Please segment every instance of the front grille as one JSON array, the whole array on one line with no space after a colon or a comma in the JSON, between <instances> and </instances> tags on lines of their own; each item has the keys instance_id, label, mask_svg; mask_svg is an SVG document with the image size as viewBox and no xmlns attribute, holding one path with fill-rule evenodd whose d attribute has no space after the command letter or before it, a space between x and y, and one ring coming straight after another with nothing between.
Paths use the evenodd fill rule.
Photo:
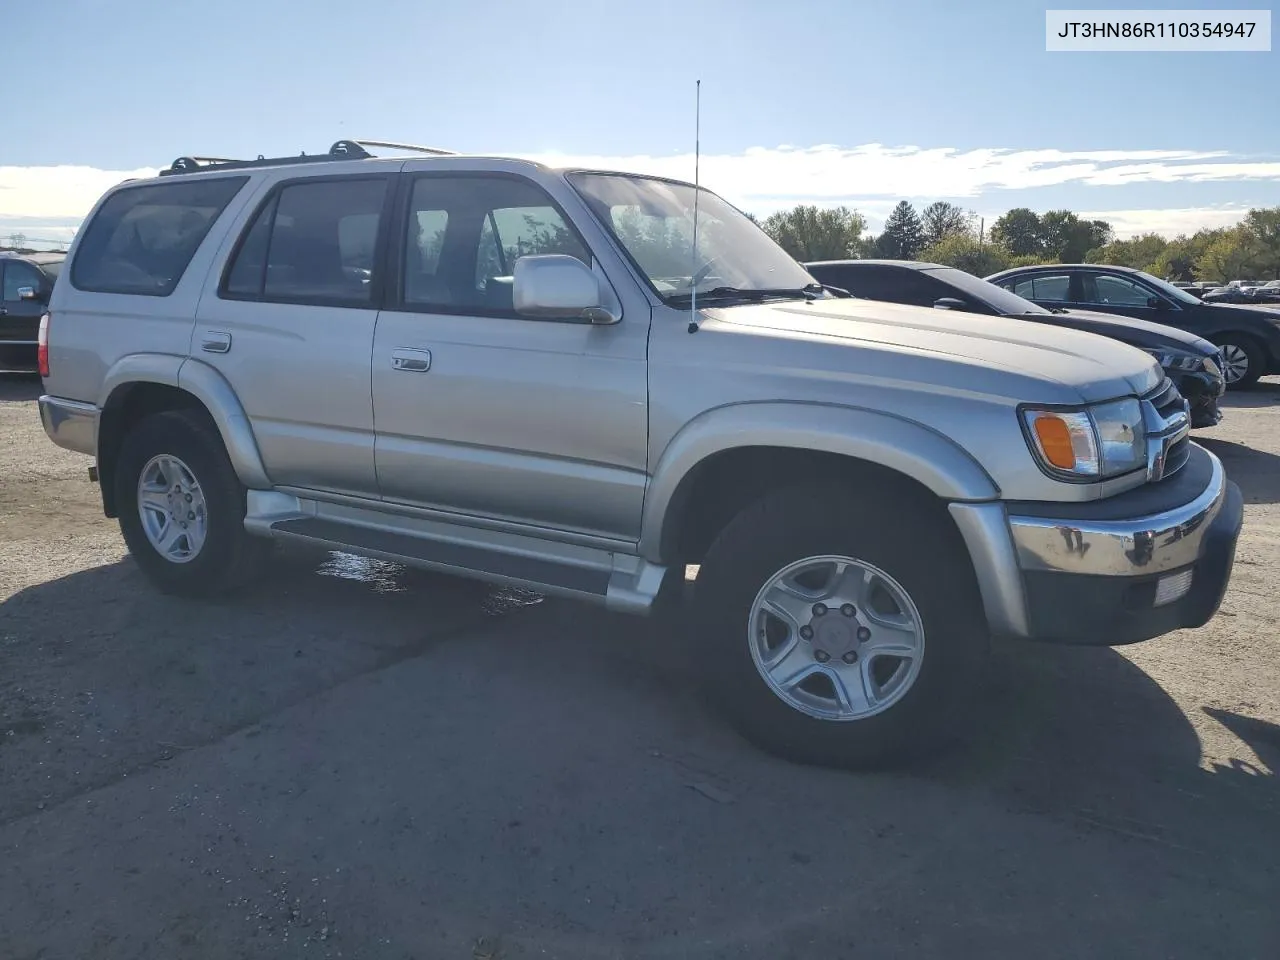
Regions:
<instances>
[{"instance_id":1,"label":"front grille","mask_svg":"<svg viewBox=\"0 0 1280 960\"><path fill-rule=\"evenodd\" d=\"M1189 406L1172 381L1166 377L1153 392L1142 400L1148 440L1148 480L1159 481L1171 477L1185 466L1190 456L1190 421Z\"/></svg>"}]
</instances>

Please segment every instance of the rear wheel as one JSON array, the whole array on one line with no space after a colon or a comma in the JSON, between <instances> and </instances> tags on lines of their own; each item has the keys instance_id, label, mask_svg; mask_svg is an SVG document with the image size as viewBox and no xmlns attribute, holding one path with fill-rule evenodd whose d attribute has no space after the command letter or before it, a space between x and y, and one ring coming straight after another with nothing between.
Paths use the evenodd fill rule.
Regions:
<instances>
[{"instance_id":1,"label":"rear wheel","mask_svg":"<svg viewBox=\"0 0 1280 960\"><path fill-rule=\"evenodd\" d=\"M881 766L912 757L941 745L972 688L986 647L986 632L968 561L954 532L904 506L854 498L844 486L813 485L780 491L747 508L725 528L705 558L694 591L703 648L699 655L709 692L745 737L772 753L803 762L849 767Z\"/></svg>"},{"instance_id":2,"label":"rear wheel","mask_svg":"<svg viewBox=\"0 0 1280 960\"><path fill-rule=\"evenodd\" d=\"M254 574L270 546L269 542L248 536L243 527L246 492L236 476L217 431L204 413L182 409L153 415L139 422L126 436L117 459L116 493L121 531L132 556L149 579L166 592L194 596L213 596L238 586Z\"/></svg>"},{"instance_id":3,"label":"rear wheel","mask_svg":"<svg viewBox=\"0 0 1280 960\"><path fill-rule=\"evenodd\" d=\"M1265 356L1259 344L1249 336L1237 334L1226 334L1216 338L1216 342L1222 349L1224 364L1223 374L1227 389L1241 389L1250 387L1258 381L1265 371Z\"/></svg>"}]
</instances>

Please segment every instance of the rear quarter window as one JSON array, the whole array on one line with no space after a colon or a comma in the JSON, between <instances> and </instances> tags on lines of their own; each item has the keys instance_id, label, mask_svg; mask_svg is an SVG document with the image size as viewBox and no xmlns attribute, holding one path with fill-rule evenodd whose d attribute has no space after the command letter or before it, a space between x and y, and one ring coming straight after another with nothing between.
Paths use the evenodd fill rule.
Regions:
<instances>
[{"instance_id":1,"label":"rear quarter window","mask_svg":"<svg viewBox=\"0 0 1280 960\"><path fill-rule=\"evenodd\" d=\"M157 296L171 294L201 243L228 203L247 182L248 177L221 177L172 183L151 184L124 188L109 196L87 227L70 270L75 288L95 292Z\"/></svg>"}]
</instances>

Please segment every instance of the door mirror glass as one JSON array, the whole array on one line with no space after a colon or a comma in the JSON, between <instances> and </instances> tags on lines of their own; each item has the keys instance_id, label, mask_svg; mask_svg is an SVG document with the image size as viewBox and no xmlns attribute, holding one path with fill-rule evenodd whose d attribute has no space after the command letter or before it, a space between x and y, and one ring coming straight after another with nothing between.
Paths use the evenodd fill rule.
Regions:
<instances>
[{"instance_id":1,"label":"door mirror glass","mask_svg":"<svg viewBox=\"0 0 1280 960\"><path fill-rule=\"evenodd\" d=\"M1163 310L1167 310L1169 305L1163 298L1156 296L1152 296L1148 298L1147 304L1149 308L1161 311Z\"/></svg>"},{"instance_id":2,"label":"door mirror glass","mask_svg":"<svg viewBox=\"0 0 1280 960\"><path fill-rule=\"evenodd\" d=\"M938 309L963 311L967 310L967 305L961 300L957 298L945 297L936 300L933 304L934 308Z\"/></svg>"},{"instance_id":3,"label":"door mirror glass","mask_svg":"<svg viewBox=\"0 0 1280 960\"><path fill-rule=\"evenodd\" d=\"M520 256L514 263L513 298L515 311L522 316L538 319L573 320L596 324L616 323L619 318L604 307L600 281L592 269L575 257L562 254Z\"/></svg>"},{"instance_id":4,"label":"door mirror glass","mask_svg":"<svg viewBox=\"0 0 1280 960\"><path fill-rule=\"evenodd\" d=\"M22 286L17 288L18 299L21 301L35 301L39 299L39 295L37 289L31 286Z\"/></svg>"}]
</instances>

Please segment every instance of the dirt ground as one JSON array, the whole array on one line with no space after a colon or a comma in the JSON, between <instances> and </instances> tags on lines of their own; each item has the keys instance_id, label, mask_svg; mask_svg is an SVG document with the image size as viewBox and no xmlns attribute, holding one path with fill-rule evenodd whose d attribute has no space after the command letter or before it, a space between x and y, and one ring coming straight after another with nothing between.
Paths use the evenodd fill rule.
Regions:
<instances>
[{"instance_id":1,"label":"dirt ground","mask_svg":"<svg viewBox=\"0 0 1280 960\"><path fill-rule=\"evenodd\" d=\"M1225 423L1198 438L1222 458L1247 497L1245 528L1224 608L1207 627L1122 649L1019 646L999 649L973 740L944 758L909 773L859 775L797 767L763 756L731 734L693 692L698 649L666 626L335 555L292 555L248 595L212 605L164 599L142 582L86 476L87 459L53 448L38 425L35 380L0 380L0 958L518 958L1102 957L1272 959L1280 955L1280 553L1280 383L1229 400Z\"/></svg>"}]
</instances>

